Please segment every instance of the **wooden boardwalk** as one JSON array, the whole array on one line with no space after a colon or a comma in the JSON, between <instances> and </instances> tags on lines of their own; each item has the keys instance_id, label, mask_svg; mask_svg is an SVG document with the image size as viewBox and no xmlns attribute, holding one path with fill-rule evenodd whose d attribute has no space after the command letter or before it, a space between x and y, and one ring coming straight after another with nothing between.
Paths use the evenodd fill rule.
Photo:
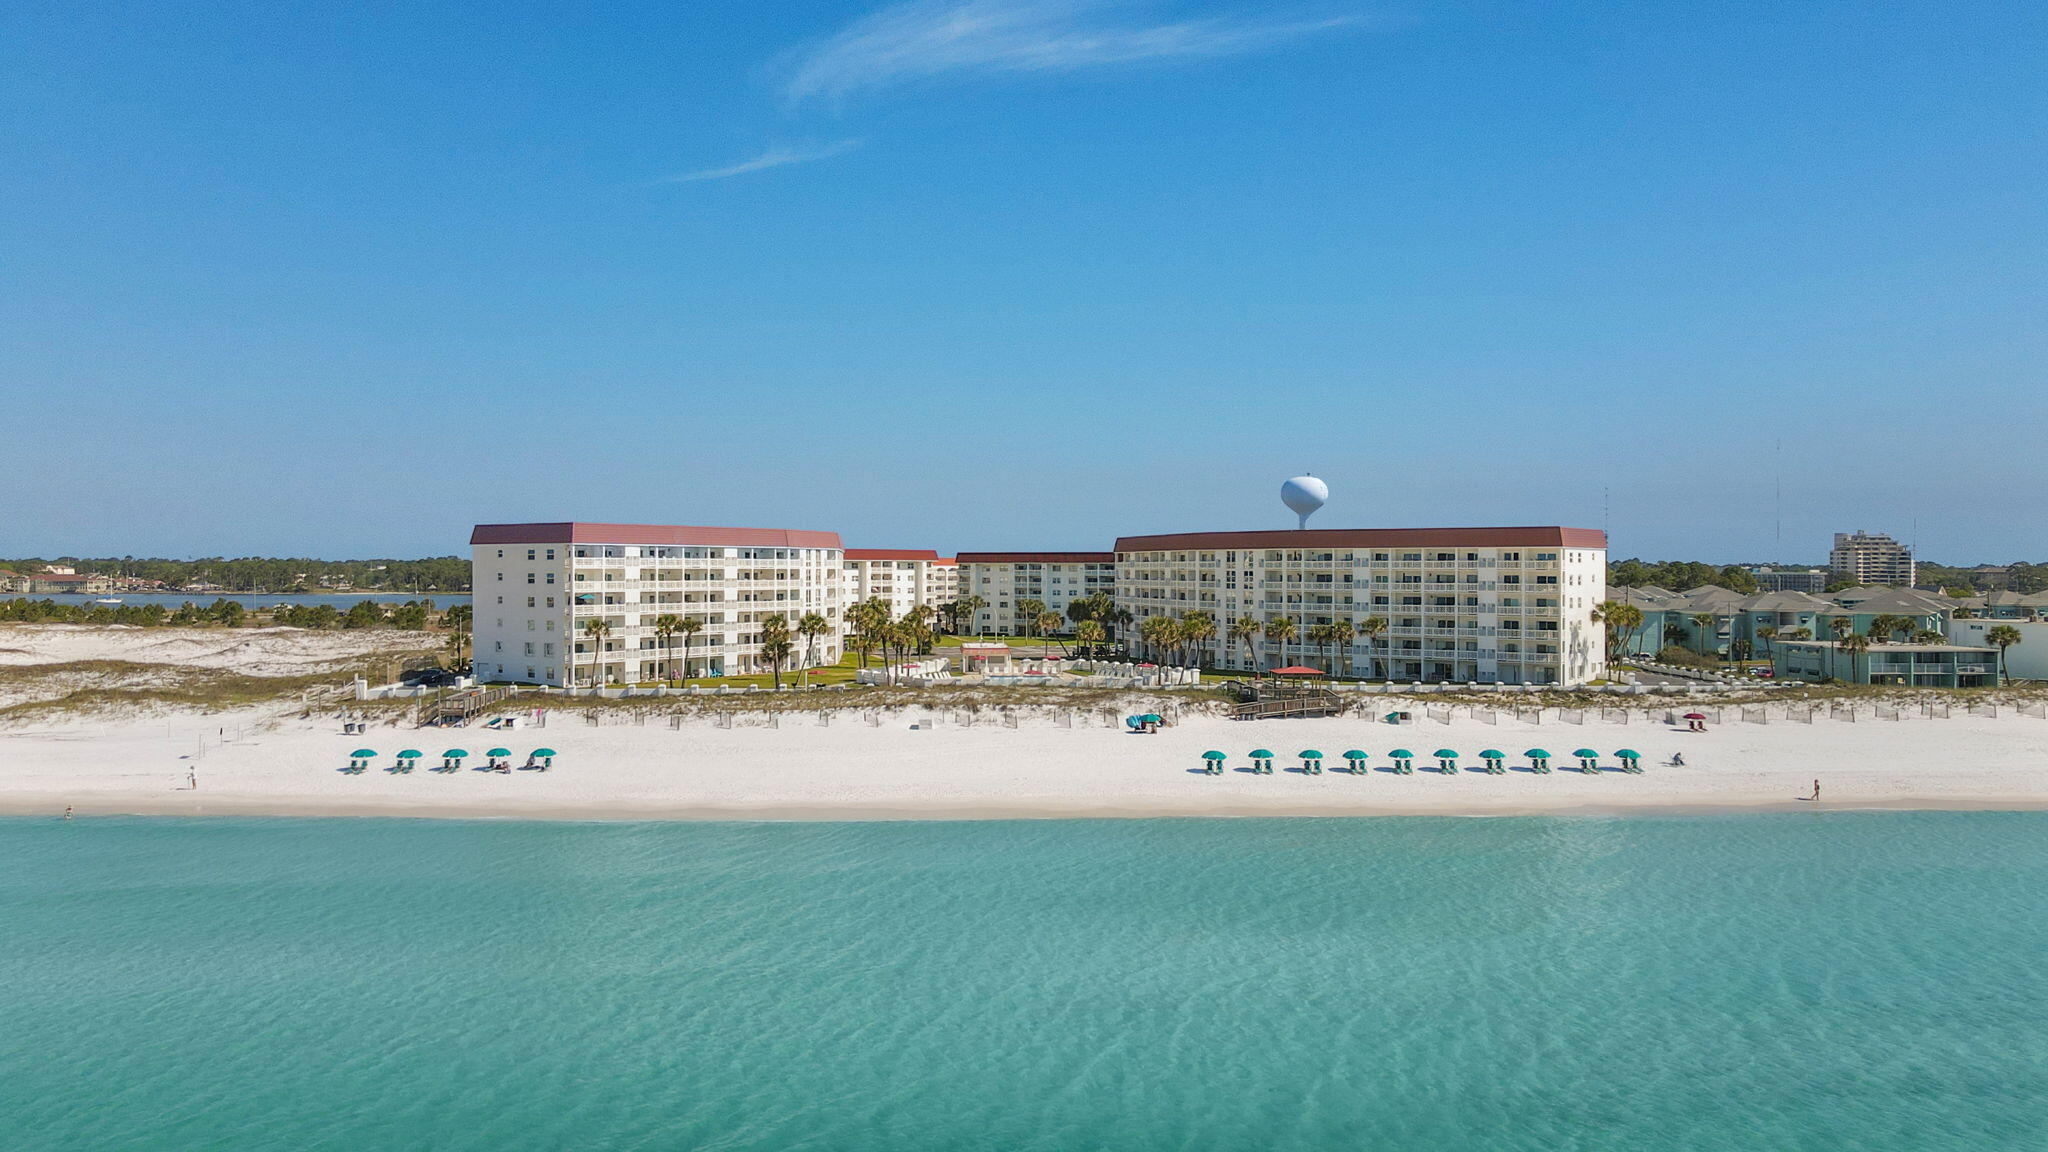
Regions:
<instances>
[{"instance_id":1,"label":"wooden boardwalk","mask_svg":"<svg viewBox=\"0 0 2048 1152\"><path fill-rule=\"evenodd\" d=\"M488 688L475 688L438 699L429 707L422 709L418 726L461 726L512 694L513 688L500 686Z\"/></svg>"},{"instance_id":2,"label":"wooden boardwalk","mask_svg":"<svg viewBox=\"0 0 2048 1152\"><path fill-rule=\"evenodd\" d=\"M1289 687L1278 690L1253 686L1244 692L1247 697L1234 705L1231 714L1233 719L1255 719L1334 716L1343 713L1345 704L1336 692L1327 689Z\"/></svg>"}]
</instances>

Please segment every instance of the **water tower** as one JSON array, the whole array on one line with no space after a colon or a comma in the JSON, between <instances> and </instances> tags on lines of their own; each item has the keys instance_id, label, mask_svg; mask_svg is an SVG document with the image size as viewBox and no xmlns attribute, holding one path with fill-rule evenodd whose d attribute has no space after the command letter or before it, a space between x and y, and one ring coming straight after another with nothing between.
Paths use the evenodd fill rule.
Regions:
<instances>
[{"instance_id":1,"label":"water tower","mask_svg":"<svg viewBox=\"0 0 2048 1152\"><path fill-rule=\"evenodd\" d=\"M1298 528L1305 529L1309 517L1323 506L1329 495L1328 487L1323 481L1310 475L1305 474L1288 479L1281 488L1281 499L1288 508L1298 515Z\"/></svg>"}]
</instances>

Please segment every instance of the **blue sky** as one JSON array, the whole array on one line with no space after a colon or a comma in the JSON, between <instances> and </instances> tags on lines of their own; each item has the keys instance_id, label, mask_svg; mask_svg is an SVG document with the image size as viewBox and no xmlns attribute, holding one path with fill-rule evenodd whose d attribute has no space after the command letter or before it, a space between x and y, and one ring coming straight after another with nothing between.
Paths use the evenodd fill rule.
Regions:
<instances>
[{"instance_id":1,"label":"blue sky","mask_svg":"<svg viewBox=\"0 0 2048 1152\"><path fill-rule=\"evenodd\" d=\"M506 5L8 4L0 22L0 383L12 421L0 553L411 555L456 550L472 521L575 518L834 527L854 545L955 549L1105 547L1117 533L1289 525L1277 484L1304 469L1332 484L1323 527L1556 522L1610 527L1619 555L1820 559L1832 530L1913 532L1931 559L2046 559L2048 253L2047 8L2023 3L1176 3L1165 0L924 0L908 3Z\"/></svg>"}]
</instances>

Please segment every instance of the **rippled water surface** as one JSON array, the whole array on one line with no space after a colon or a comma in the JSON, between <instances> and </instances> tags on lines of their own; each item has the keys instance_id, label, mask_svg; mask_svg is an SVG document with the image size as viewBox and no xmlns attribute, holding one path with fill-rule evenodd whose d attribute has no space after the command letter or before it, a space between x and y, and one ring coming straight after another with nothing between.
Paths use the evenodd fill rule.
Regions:
<instances>
[{"instance_id":1,"label":"rippled water surface","mask_svg":"<svg viewBox=\"0 0 2048 1152\"><path fill-rule=\"evenodd\" d=\"M1920 813L1625 819L1114 821L737 825L165 820L0 821L0 1145L28 1149L1628 1149L2038 1149L2048 1129L2048 814Z\"/></svg>"}]
</instances>

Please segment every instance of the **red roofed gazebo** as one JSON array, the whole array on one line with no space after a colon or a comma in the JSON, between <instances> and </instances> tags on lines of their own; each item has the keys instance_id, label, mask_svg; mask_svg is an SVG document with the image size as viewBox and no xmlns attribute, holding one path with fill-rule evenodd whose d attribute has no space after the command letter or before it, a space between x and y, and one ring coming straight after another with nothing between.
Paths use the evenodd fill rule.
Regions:
<instances>
[{"instance_id":1,"label":"red roofed gazebo","mask_svg":"<svg viewBox=\"0 0 2048 1152\"><path fill-rule=\"evenodd\" d=\"M1272 675L1281 676L1320 676L1326 674L1321 670L1304 666L1289 666L1270 670Z\"/></svg>"}]
</instances>

